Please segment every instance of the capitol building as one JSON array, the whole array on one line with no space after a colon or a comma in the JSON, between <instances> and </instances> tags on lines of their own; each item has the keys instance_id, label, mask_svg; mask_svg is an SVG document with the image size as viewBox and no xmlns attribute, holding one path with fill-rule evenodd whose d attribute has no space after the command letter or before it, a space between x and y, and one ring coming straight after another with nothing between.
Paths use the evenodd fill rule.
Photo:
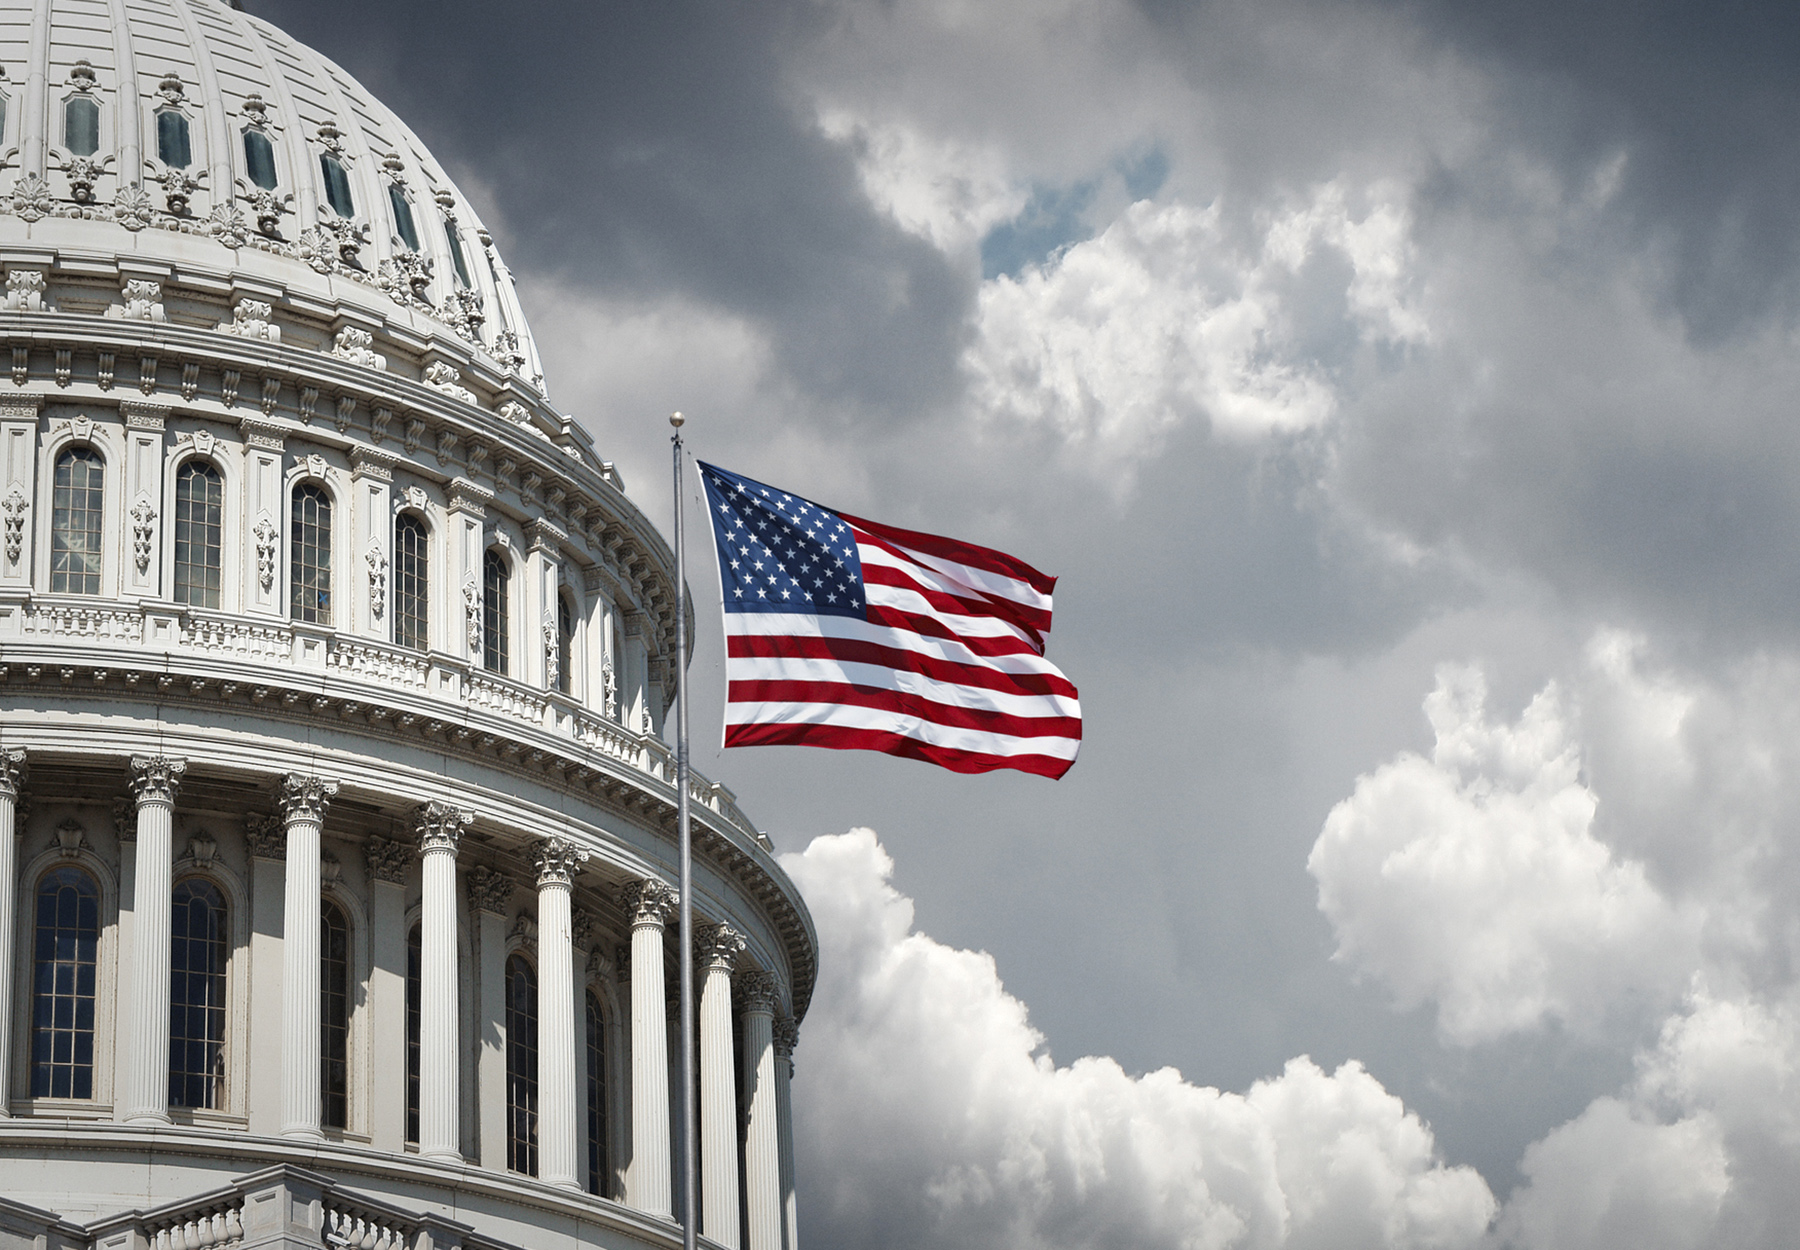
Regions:
<instances>
[{"instance_id":1,"label":"capitol building","mask_svg":"<svg viewBox=\"0 0 1800 1250\"><path fill-rule=\"evenodd\" d=\"M221 0L0 0L0 328L0 703L0 1248L46 1250L350 1247L360 1250L671 1247L682 1244L675 766L660 736L679 656L675 556L585 430L551 405L513 282L471 205L404 123L332 62ZM792 1250L797 1244L788 1092L793 1049L814 983L818 943L801 896L726 788L693 777L700 1235L733 1250Z\"/></svg>"}]
</instances>

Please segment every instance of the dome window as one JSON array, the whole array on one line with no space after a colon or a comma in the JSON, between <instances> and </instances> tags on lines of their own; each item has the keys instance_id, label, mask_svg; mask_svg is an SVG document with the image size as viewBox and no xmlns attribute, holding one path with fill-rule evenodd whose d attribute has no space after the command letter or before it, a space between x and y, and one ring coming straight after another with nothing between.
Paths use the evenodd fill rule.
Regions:
<instances>
[{"instance_id":1,"label":"dome window","mask_svg":"<svg viewBox=\"0 0 1800 1250\"><path fill-rule=\"evenodd\" d=\"M320 153L320 164L326 199L330 207L339 217L348 218L354 216L355 210L347 174L341 160L329 153Z\"/></svg>"},{"instance_id":2,"label":"dome window","mask_svg":"<svg viewBox=\"0 0 1800 1250\"><path fill-rule=\"evenodd\" d=\"M243 132L243 144L248 176L255 185L264 190L274 190L278 183L274 160L272 144L266 134L259 130L248 129Z\"/></svg>"},{"instance_id":3,"label":"dome window","mask_svg":"<svg viewBox=\"0 0 1800 1250\"><path fill-rule=\"evenodd\" d=\"M397 234L409 250L416 253L420 251L419 239L410 205L403 190L398 184L389 183L388 192L395 223Z\"/></svg>"},{"instance_id":4,"label":"dome window","mask_svg":"<svg viewBox=\"0 0 1800 1250\"><path fill-rule=\"evenodd\" d=\"M454 270L458 286L466 290L472 286L458 232L453 222L446 221L446 232Z\"/></svg>"},{"instance_id":5,"label":"dome window","mask_svg":"<svg viewBox=\"0 0 1800 1250\"><path fill-rule=\"evenodd\" d=\"M192 163L189 120L181 113L171 110L164 110L156 114L158 155L162 163L170 168L185 169Z\"/></svg>"},{"instance_id":6,"label":"dome window","mask_svg":"<svg viewBox=\"0 0 1800 1250\"><path fill-rule=\"evenodd\" d=\"M64 108L65 119L64 145L74 157L91 157L99 148L99 104L88 96L74 96L66 101Z\"/></svg>"}]
</instances>

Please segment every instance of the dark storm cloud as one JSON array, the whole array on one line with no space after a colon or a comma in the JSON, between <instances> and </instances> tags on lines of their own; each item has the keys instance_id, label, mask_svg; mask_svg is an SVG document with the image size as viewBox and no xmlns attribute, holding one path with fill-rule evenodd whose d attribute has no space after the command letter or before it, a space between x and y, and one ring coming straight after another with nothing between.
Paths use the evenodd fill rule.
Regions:
<instances>
[{"instance_id":1,"label":"dark storm cloud","mask_svg":"<svg viewBox=\"0 0 1800 1250\"><path fill-rule=\"evenodd\" d=\"M766 328L782 363L806 389L841 404L905 413L942 399L952 383L975 279L871 209L860 188L851 152L823 138L804 106L785 93L777 53L814 33L823 10L803 3L735 7L685 3L530 6L252 2L251 10L331 56L399 111L446 164L479 180L505 217L507 261L518 271L561 277L617 296L682 295L735 312Z\"/></svg>"}]
</instances>

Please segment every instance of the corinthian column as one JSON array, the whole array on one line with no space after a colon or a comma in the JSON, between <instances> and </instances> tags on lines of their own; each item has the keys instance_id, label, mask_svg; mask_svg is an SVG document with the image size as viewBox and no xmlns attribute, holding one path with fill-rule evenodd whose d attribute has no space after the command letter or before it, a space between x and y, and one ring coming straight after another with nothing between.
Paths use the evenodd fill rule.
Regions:
<instances>
[{"instance_id":1,"label":"corinthian column","mask_svg":"<svg viewBox=\"0 0 1800 1250\"><path fill-rule=\"evenodd\" d=\"M739 1208L736 1087L733 1069L732 972L737 955L746 947L745 937L725 924L702 926L695 936L695 957L703 979L698 1012L700 1063L699 1147L703 1235L729 1250L738 1250L740 1229Z\"/></svg>"},{"instance_id":2,"label":"corinthian column","mask_svg":"<svg viewBox=\"0 0 1800 1250\"><path fill-rule=\"evenodd\" d=\"M575 1189L581 1188L578 1166L578 1108L585 1111L585 1099L580 1097L576 1062L572 920L572 878L587 852L559 838L541 840L534 849L538 891L539 1143L539 1178L548 1183Z\"/></svg>"},{"instance_id":3,"label":"corinthian column","mask_svg":"<svg viewBox=\"0 0 1800 1250\"><path fill-rule=\"evenodd\" d=\"M456 853L461 834L473 818L473 812L435 801L417 807L413 817L422 855L420 1086L419 1103L420 1153L428 1157L460 1162L459 1045Z\"/></svg>"},{"instance_id":4,"label":"corinthian column","mask_svg":"<svg viewBox=\"0 0 1800 1250\"><path fill-rule=\"evenodd\" d=\"M773 1023L773 1044L776 1058L775 1069L775 1082L780 1168L780 1187L783 1216L783 1235L782 1250L797 1250L797 1203L795 1193L794 1156L790 1088L793 1069L792 1055L797 1043L797 1022L790 1016L778 1016Z\"/></svg>"},{"instance_id":5,"label":"corinthian column","mask_svg":"<svg viewBox=\"0 0 1800 1250\"><path fill-rule=\"evenodd\" d=\"M628 1205L664 1221L672 1217L670 1117L663 939L665 925L677 905L677 892L661 881L645 880L628 887L621 896L624 909L631 918L632 1154L626 1181Z\"/></svg>"},{"instance_id":6,"label":"corinthian column","mask_svg":"<svg viewBox=\"0 0 1800 1250\"><path fill-rule=\"evenodd\" d=\"M740 1012L743 1048L743 1074L747 1115L744 1149L744 1173L747 1250L782 1250L783 1215L780 1182L779 1136L772 1026L779 995L774 975L766 971L754 970L740 975L734 987Z\"/></svg>"},{"instance_id":7,"label":"corinthian column","mask_svg":"<svg viewBox=\"0 0 1800 1250\"><path fill-rule=\"evenodd\" d=\"M132 959L127 983L135 1026L128 1053L120 1057L123 1119L129 1122L167 1122L171 937L172 809L186 761L162 756L131 758L131 788L136 801L137 855Z\"/></svg>"},{"instance_id":8,"label":"corinthian column","mask_svg":"<svg viewBox=\"0 0 1800 1250\"><path fill-rule=\"evenodd\" d=\"M338 787L337 782L300 774L285 775L278 801L284 825L286 846L284 902L282 1029L282 1135L315 1140L321 1139L321 987L320 983L321 831L327 808Z\"/></svg>"},{"instance_id":9,"label":"corinthian column","mask_svg":"<svg viewBox=\"0 0 1800 1250\"><path fill-rule=\"evenodd\" d=\"M9 1116L7 1094L10 1081L11 1065L13 962L15 919L15 901L18 893L16 843L17 808L20 789L26 776L25 751L17 749L0 749L0 1119Z\"/></svg>"}]
</instances>

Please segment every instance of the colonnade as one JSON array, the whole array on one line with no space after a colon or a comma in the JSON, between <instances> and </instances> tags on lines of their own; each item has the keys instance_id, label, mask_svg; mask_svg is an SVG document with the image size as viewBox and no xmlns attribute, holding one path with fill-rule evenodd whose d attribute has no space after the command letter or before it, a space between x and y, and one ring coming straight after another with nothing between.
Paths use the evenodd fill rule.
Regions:
<instances>
[{"instance_id":1,"label":"colonnade","mask_svg":"<svg viewBox=\"0 0 1800 1250\"><path fill-rule=\"evenodd\" d=\"M779 1014L779 985L769 971L736 969L747 940L728 925L712 924L697 932L701 1234L731 1250L796 1250L789 1085L796 1022ZM119 1007L128 1026L120 1030L114 1118L136 1125L168 1124L173 812L187 763L179 758L145 755L130 759L135 821L121 822L121 836L136 843L131 925L120 950ZM253 857L283 861L280 1029L280 1134L301 1141L322 1141L320 933L323 889L321 836L337 782L301 773L282 777L276 818L250 840ZM422 878L420 924L418 1149L427 1158L462 1163L457 851L473 812L435 800L412 812ZM533 846L537 896L538 1053L538 1178L549 1185L581 1191L585 1075L578 1052L572 896L574 876L587 853L566 840L546 837ZM630 1035L630 1160L624 1174L624 1202L658 1219L675 1217L669 1013L664 970L665 929L679 903L673 887L653 878L630 884L621 895L630 924ZM17 811L27 764L23 750L0 749L0 970L0 1075L12 1072ZM402 880L404 844L370 840L371 883ZM512 882L479 868L471 892L503 900ZM397 898L385 910L372 899L377 924L402 920ZM742 1037L740 1070L733 1038Z\"/></svg>"}]
</instances>

